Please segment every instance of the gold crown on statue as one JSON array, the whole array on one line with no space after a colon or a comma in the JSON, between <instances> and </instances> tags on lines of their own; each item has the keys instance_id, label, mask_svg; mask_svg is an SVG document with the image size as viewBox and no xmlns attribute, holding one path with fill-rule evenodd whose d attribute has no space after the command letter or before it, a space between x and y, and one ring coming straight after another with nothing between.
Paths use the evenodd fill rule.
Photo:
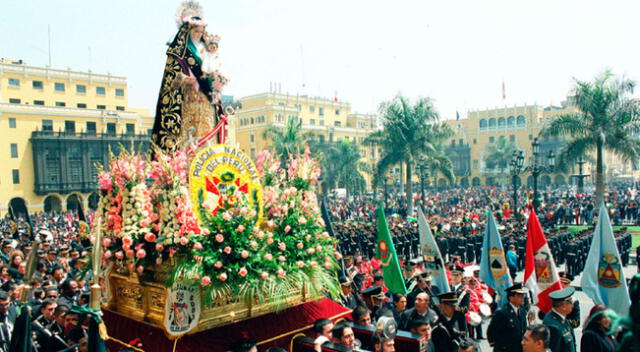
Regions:
<instances>
[{"instance_id":1,"label":"gold crown on statue","mask_svg":"<svg viewBox=\"0 0 640 352\"><path fill-rule=\"evenodd\" d=\"M221 40L220 36L212 34L205 34L204 39L206 45L214 44L217 46L219 46L220 38Z\"/></svg>"}]
</instances>

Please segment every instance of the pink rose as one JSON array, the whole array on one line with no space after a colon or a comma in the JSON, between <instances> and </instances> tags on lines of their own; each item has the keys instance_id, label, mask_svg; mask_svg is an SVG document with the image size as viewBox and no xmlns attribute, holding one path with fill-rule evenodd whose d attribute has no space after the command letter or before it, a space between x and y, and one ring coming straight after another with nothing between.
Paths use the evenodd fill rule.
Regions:
<instances>
[{"instance_id":1,"label":"pink rose","mask_svg":"<svg viewBox=\"0 0 640 352\"><path fill-rule=\"evenodd\" d=\"M262 272L261 277L264 281L265 280L269 277L269 274L266 272Z\"/></svg>"},{"instance_id":2,"label":"pink rose","mask_svg":"<svg viewBox=\"0 0 640 352\"><path fill-rule=\"evenodd\" d=\"M244 232L245 228L242 224L241 224L237 226L236 231L242 233L240 232Z\"/></svg>"},{"instance_id":3,"label":"pink rose","mask_svg":"<svg viewBox=\"0 0 640 352\"><path fill-rule=\"evenodd\" d=\"M210 230L207 228L203 228L202 230L201 228L201 232L204 236L205 234L205 236L210 234Z\"/></svg>"},{"instance_id":4,"label":"pink rose","mask_svg":"<svg viewBox=\"0 0 640 352\"><path fill-rule=\"evenodd\" d=\"M258 245L259 244L255 241L253 239L250 243L251 248L256 248Z\"/></svg>"},{"instance_id":5,"label":"pink rose","mask_svg":"<svg viewBox=\"0 0 640 352\"><path fill-rule=\"evenodd\" d=\"M328 238L330 236L328 232L327 233L326 231L322 233L322 236L326 238Z\"/></svg>"},{"instance_id":6,"label":"pink rose","mask_svg":"<svg viewBox=\"0 0 640 352\"><path fill-rule=\"evenodd\" d=\"M300 217L298 221L299 224L303 225L307 223L307 219L304 217Z\"/></svg>"},{"instance_id":7,"label":"pink rose","mask_svg":"<svg viewBox=\"0 0 640 352\"><path fill-rule=\"evenodd\" d=\"M147 233L145 236L145 240L148 242L155 242L156 240L156 235L152 233Z\"/></svg>"},{"instance_id":8,"label":"pink rose","mask_svg":"<svg viewBox=\"0 0 640 352\"><path fill-rule=\"evenodd\" d=\"M242 277L243 277L247 275L247 271L246 268L243 267L239 269L238 274Z\"/></svg>"},{"instance_id":9,"label":"pink rose","mask_svg":"<svg viewBox=\"0 0 640 352\"><path fill-rule=\"evenodd\" d=\"M317 262L315 261L311 261L310 264L312 267L316 267L317 266Z\"/></svg>"},{"instance_id":10,"label":"pink rose","mask_svg":"<svg viewBox=\"0 0 640 352\"><path fill-rule=\"evenodd\" d=\"M324 266L326 269L330 269L332 268L332 264L330 262L326 262L325 261Z\"/></svg>"},{"instance_id":11,"label":"pink rose","mask_svg":"<svg viewBox=\"0 0 640 352\"><path fill-rule=\"evenodd\" d=\"M256 234L260 232L260 230L258 226L254 226L253 229L253 234Z\"/></svg>"},{"instance_id":12,"label":"pink rose","mask_svg":"<svg viewBox=\"0 0 640 352\"><path fill-rule=\"evenodd\" d=\"M140 221L140 226L143 227L148 227L150 224L151 223L149 219L144 219Z\"/></svg>"},{"instance_id":13,"label":"pink rose","mask_svg":"<svg viewBox=\"0 0 640 352\"><path fill-rule=\"evenodd\" d=\"M228 221L230 221L232 217L230 213L227 211L225 211L222 215L223 220Z\"/></svg>"},{"instance_id":14,"label":"pink rose","mask_svg":"<svg viewBox=\"0 0 640 352\"><path fill-rule=\"evenodd\" d=\"M241 257L244 259L248 258L249 254L248 251L244 250L242 250L241 253Z\"/></svg>"},{"instance_id":15,"label":"pink rose","mask_svg":"<svg viewBox=\"0 0 640 352\"><path fill-rule=\"evenodd\" d=\"M118 251L115 253L115 257L118 259L123 259L124 257L124 255L122 251Z\"/></svg>"},{"instance_id":16,"label":"pink rose","mask_svg":"<svg viewBox=\"0 0 640 352\"><path fill-rule=\"evenodd\" d=\"M130 245L124 245L124 243L122 247L124 251L126 251L130 249Z\"/></svg>"},{"instance_id":17,"label":"pink rose","mask_svg":"<svg viewBox=\"0 0 640 352\"><path fill-rule=\"evenodd\" d=\"M141 249L136 252L136 257L139 259L145 258L146 256L146 251L143 249Z\"/></svg>"},{"instance_id":18,"label":"pink rose","mask_svg":"<svg viewBox=\"0 0 640 352\"><path fill-rule=\"evenodd\" d=\"M277 273L279 277L284 277L286 275L286 271L285 271L281 268L279 268Z\"/></svg>"},{"instance_id":19,"label":"pink rose","mask_svg":"<svg viewBox=\"0 0 640 352\"><path fill-rule=\"evenodd\" d=\"M127 266L128 270L131 272L133 272L135 269L135 265L133 263L129 263Z\"/></svg>"},{"instance_id":20,"label":"pink rose","mask_svg":"<svg viewBox=\"0 0 640 352\"><path fill-rule=\"evenodd\" d=\"M223 282L227 280L227 274L225 273L221 273L219 276L220 281L224 281Z\"/></svg>"},{"instance_id":21,"label":"pink rose","mask_svg":"<svg viewBox=\"0 0 640 352\"><path fill-rule=\"evenodd\" d=\"M273 255L270 253L268 253L264 255L264 259L268 261L271 261L273 259Z\"/></svg>"},{"instance_id":22,"label":"pink rose","mask_svg":"<svg viewBox=\"0 0 640 352\"><path fill-rule=\"evenodd\" d=\"M278 258L278 259L280 262L284 262L286 258L282 255L281 254Z\"/></svg>"},{"instance_id":23,"label":"pink rose","mask_svg":"<svg viewBox=\"0 0 640 352\"><path fill-rule=\"evenodd\" d=\"M230 254L231 252L231 247L228 246L224 248L224 251L226 254Z\"/></svg>"},{"instance_id":24,"label":"pink rose","mask_svg":"<svg viewBox=\"0 0 640 352\"><path fill-rule=\"evenodd\" d=\"M103 248L107 248L109 247L111 243L111 239L109 238L103 238L102 241Z\"/></svg>"},{"instance_id":25,"label":"pink rose","mask_svg":"<svg viewBox=\"0 0 640 352\"><path fill-rule=\"evenodd\" d=\"M267 238L266 242L269 246L270 245L274 242L273 238L269 237L270 238Z\"/></svg>"},{"instance_id":26,"label":"pink rose","mask_svg":"<svg viewBox=\"0 0 640 352\"><path fill-rule=\"evenodd\" d=\"M322 251L322 247L323 246L319 245L316 247L316 251L318 252Z\"/></svg>"},{"instance_id":27,"label":"pink rose","mask_svg":"<svg viewBox=\"0 0 640 352\"><path fill-rule=\"evenodd\" d=\"M274 221L272 220L268 220L267 222L267 226L270 228L274 228L276 226Z\"/></svg>"},{"instance_id":28,"label":"pink rose","mask_svg":"<svg viewBox=\"0 0 640 352\"><path fill-rule=\"evenodd\" d=\"M221 234L217 234L215 237L216 241L220 243L222 243L224 240L224 236Z\"/></svg>"},{"instance_id":29,"label":"pink rose","mask_svg":"<svg viewBox=\"0 0 640 352\"><path fill-rule=\"evenodd\" d=\"M111 258L112 254L111 251L107 250L104 253L103 257L104 259L108 259Z\"/></svg>"},{"instance_id":30,"label":"pink rose","mask_svg":"<svg viewBox=\"0 0 640 352\"><path fill-rule=\"evenodd\" d=\"M280 242L278 245L278 248L283 251L286 250L286 244L284 242Z\"/></svg>"},{"instance_id":31,"label":"pink rose","mask_svg":"<svg viewBox=\"0 0 640 352\"><path fill-rule=\"evenodd\" d=\"M204 276L201 281L201 285L204 287L208 286L211 282L211 280L209 276Z\"/></svg>"},{"instance_id":32,"label":"pink rose","mask_svg":"<svg viewBox=\"0 0 640 352\"><path fill-rule=\"evenodd\" d=\"M312 254L314 254L316 250L313 248L308 248L307 251L307 253L311 255Z\"/></svg>"},{"instance_id":33,"label":"pink rose","mask_svg":"<svg viewBox=\"0 0 640 352\"><path fill-rule=\"evenodd\" d=\"M312 237L311 235L306 235L305 237L306 241L310 241Z\"/></svg>"},{"instance_id":34,"label":"pink rose","mask_svg":"<svg viewBox=\"0 0 640 352\"><path fill-rule=\"evenodd\" d=\"M180 238L180 244L185 245L189 242L189 239L185 236L184 236Z\"/></svg>"},{"instance_id":35,"label":"pink rose","mask_svg":"<svg viewBox=\"0 0 640 352\"><path fill-rule=\"evenodd\" d=\"M305 264L303 263L305 262L299 261L296 263L299 268L303 268Z\"/></svg>"},{"instance_id":36,"label":"pink rose","mask_svg":"<svg viewBox=\"0 0 640 352\"><path fill-rule=\"evenodd\" d=\"M258 239L262 240L264 237L264 232L260 231L257 235Z\"/></svg>"},{"instance_id":37,"label":"pink rose","mask_svg":"<svg viewBox=\"0 0 640 352\"><path fill-rule=\"evenodd\" d=\"M156 261L155 261L157 265L161 265L163 261L161 257L156 258Z\"/></svg>"},{"instance_id":38,"label":"pink rose","mask_svg":"<svg viewBox=\"0 0 640 352\"><path fill-rule=\"evenodd\" d=\"M289 225L287 225L284 229L285 233L287 233L291 230L291 226Z\"/></svg>"},{"instance_id":39,"label":"pink rose","mask_svg":"<svg viewBox=\"0 0 640 352\"><path fill-rule=\"evenodd\" d=\"M220 269L223 265L221 261L217 261L214 265L216 268Z\"/></svg>"},{"instance_id":40,"label":"pink rose","mask_svg":"<svg viewBox=\"0 0 640 352\"><path fill-rule=\"evenodd\" d=\"M327 256L324 257L324 262L330 262L331 258Z\"/></svg>"},{"instance_id":41,"label":"pink rose","mask_svg":"<svg viewBox=\"0 0 640 352\"><path fill-rule=\"evenodd\" d=\"M334 253L337 260L340 260L342 258L342 254L341 253L336 251L335 253Z\"/></svg>"},{"instance_id":42,"label":"pink rose","mask_svg":"<svg viewBox=\"0 0 640 352\"><path fill-rule=\"evenodd\" d=\"M199 242L195 242L193 248L196 250L201 250L203 247L201 243Z\"/></svg>"},{"instance_id":43,"label":"pink rose","mask_svg":"<svg viewBox=\"0 0 640 352\"><path fill-rule=\"evenodd\" d=\"M195 275L194 273L193 279L198 280L200 279L200 275L196 273Z\"/></svg>"},{"instance_id":44,"label":"pink rose","mask_svg":"<svg viewBox=\"0 0 640 352\"><path fill-rule=\"evenodd\" d=\"M132 239L128 236L124 236L122 239L123 246L124 245L131 246L132 242Z\"/></svg>"},{"instance_id":45,"label":"pink rose","mask_svg":"<svg viewBox=\"0 0 640 352\"><path fill-rule=\"evenodd\" d=\"M141 275L143 273L144 269L144 267L142 266L138 266L136 270L138 273L139 274Z\"/></svg>"},{"instance_id":46,"label":"pink rose","mask_svg":"<svg viewBox=\"0 0 640 352\"><path fill-rule=\"evenodd\" d=\"M302 249L304 246L305 245L301 242L298 242L296 245L296 246L298 249Z\"/></svg>"},{"instance_id":47,"label":"pink rose","mask_svg":"<svg viewBox=\"0 0 640 352\"><path fill-rule=\"evenodd\" d=\"M126 251L126 256L130 258L132 258L134 256L135 252L132 250L130 249Z\"/></svg>"},{"instance_id":48,"label":"pink rose","mask_svg":"<svg viewBox=\"0 0 640 352\"><path fill-rule=\"evenodd\" d=\"M155 247L157 251L161 252L161 250L162 252L164 248L162 244L157 243Z\"/></svg>"}]
</instances>

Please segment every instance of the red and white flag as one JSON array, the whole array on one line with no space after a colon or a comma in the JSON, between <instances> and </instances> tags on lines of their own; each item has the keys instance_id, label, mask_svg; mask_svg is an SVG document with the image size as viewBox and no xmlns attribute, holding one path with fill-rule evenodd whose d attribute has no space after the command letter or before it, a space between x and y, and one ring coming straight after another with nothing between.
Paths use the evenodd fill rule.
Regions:
<instances>
[{"instance_id":1,"label":"red and white flag","mask_svg":"<svg viewBox=\"0 0 640 352\"><path fill-rule=\"evenodd\" d=\"M534 302L542 312L547 313L552 309L549 293L563 288L560 280L554 259L534 209L531 209L529 216L527 228L527 236L524 284L531 292Z\"/></svg>"}]
</instances>

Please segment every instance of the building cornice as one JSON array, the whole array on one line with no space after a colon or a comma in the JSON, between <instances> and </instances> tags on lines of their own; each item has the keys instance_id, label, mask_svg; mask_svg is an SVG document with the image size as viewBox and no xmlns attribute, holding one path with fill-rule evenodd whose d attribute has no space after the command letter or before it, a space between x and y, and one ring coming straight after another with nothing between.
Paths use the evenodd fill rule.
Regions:
<instances>
[{"instance_id":1,"label":"building cornice","mask_svg":"<svg viewBox=\"0 0 640 352\"><path fill-rule=\"evenodd\" d=\"M136 120L140 118L140 115L136 113L119 111L105 110L86 109L62 107L39 106L20 104L16 104L0 103L0 114L6 113L9 114L34 115L65 116L83 117L92 118L117 118L129 120Z\"/></svg>"},{"instance_id":2,"label":"building cornice","mask_svg":"<svg viewBox=\"0 0 640 352\"><path fill-rule=\"evenodd\" d=\"M70 69L64 70L23 65L14 64L0 63L0 76L6 73L14 73L19 74L25 77L33 76L40 77L46 77L47 79L56 78L68 80L69 82L76 81L87 81L90 83L103 83L121 85L127 85L127 77L110 75L112 74L97 74L90 72L71 71Z\"/></svg>"}]
</instances>

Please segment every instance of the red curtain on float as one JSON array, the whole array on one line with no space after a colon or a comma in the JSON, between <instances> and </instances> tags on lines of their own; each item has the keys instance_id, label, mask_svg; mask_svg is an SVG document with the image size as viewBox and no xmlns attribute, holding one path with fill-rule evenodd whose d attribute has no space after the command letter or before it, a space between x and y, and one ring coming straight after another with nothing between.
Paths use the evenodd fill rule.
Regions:
<instances>
[{"instance_id":1,"label":"red curtain on float","mask_svg":"<svg viewBox=\"0 0 640 352\"><path fill-rule=\"evenodd\" d=\"M293 336L299 333L310 335L311 326L316 319L323 318L329 318L333 320L346 317L350 319L350 310L327 298L323 298L317 301L309 302L288 309L279 313L272 313L191 335L184 336L178 340L175 351L180 352L213 351L228 351L233 344L243 338L248 338L259 344L259 350L263 350L269 347L278 346L289 350L289 344ZM107 310L103 310L109 336L127 343L139 337L144 345L142 349L149 352L173 352L174 341L167 338L162 329L130 319L120 314ZM107 344L111 351L117 351L125 346L110 339Z\"/></svg>"}]
</instances>

